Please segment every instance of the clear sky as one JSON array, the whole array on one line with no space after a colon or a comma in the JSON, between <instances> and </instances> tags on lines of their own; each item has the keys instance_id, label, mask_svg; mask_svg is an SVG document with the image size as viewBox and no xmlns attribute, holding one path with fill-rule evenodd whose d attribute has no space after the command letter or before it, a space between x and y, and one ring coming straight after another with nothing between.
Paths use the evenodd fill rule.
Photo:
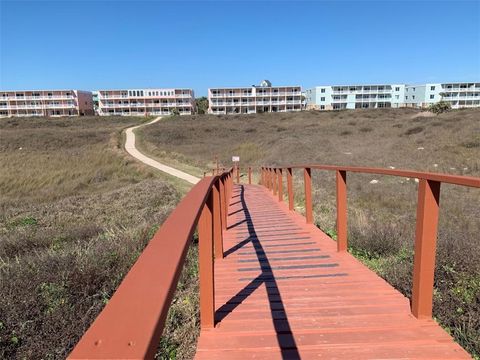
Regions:
<instances>
[{"instance_id":1,"label":"clear sky","mask_svg":"<svg viewBox=\"0 0 480 360\"><path fill-rule=\"evenodd\" d=\"M193 88L197 95L206 95L207 87L228 86L249 86L267 78L275 85L301 85L305 88L325 84L374 83L412 83L454 81L480 81L480 1L474 1L338 1L334 2L268 1L169 2L165 1L0 1L0 89L30 89L69 88L91 90L112 88L185 87Z\"/></svg>"}]
</instances>

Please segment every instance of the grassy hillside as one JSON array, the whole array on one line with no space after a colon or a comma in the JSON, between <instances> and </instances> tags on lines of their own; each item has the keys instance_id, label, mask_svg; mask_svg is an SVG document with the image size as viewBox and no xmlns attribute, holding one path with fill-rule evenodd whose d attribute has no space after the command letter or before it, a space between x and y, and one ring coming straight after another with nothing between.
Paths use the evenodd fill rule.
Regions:
<instances>
[{"instance_id":1,"label":"grassy hillside","mask_svg":"<svg viewBox=\"0 0 480 360\"><path fill-rule=\"evenodd\" d=\"M57 359L65 357L105 304L152 235L178 201L181 195L157 173L141 165L125 154L121 148L121 130L142 120L134 118L108 118L42 119L0 119L0 261L0 359ZM159 356L170 350L172 343L183 341L188 331L191 344L194 340L196 329L196 308L175 307L176 315L170 317L170 327ZM176 302L181 302L195 290L195 274L189 277L184 274ZM173 333L171 323L180 319L184 324ZM184 349L191 354L192 347Z\"/></svg>"},{"instance_id":2,"label":"grassy hillside","mask_svg":"<svg viewBox=\"0 0 480 360\"><path fill-rule=\"evenodd\" d=\"M232 155L239 155L243 164L282 164L308 162L331 164L360 165L385 167L389 166L465 174L480 174L480 160L477 156L480 148L480 113L479 109L454 111L434 117L425 117L423 113L412 109L387 109L383 110L363 110L332 112L311 112L221 116L206 115L171 117L139 131L153 154L172 159L178 158L200 168L206 167L216 154L228 166Z\"/></svg>"},{"instance_id":3,"label":"grassy hillside","mask_svg":"<svg viewBox=\"0 0 480 360\"><path fill-rule=\"evenodd\" d=\"M295 163L313 163L402 168L476 176L480 176L480 109L452 111L438 116L432 116L413 109L387 109L331 112L312 112L224 116L194 116L169 118L139 131L141 148L166 162L183 163L199 172L212 166L215 155L228 167L232 155L239 155L245 165L283 165ZM466 349L476 356L480 355L480 251L480 190L443 184L442 188L434 304L434 316ZM417 183L412 179L356 174L348 174L349 235L350 251L407 296L411 295ZM335 190L334 173L316 171L313 175L313 190L315 217L318 226L335 238ZM301 172L295 172L295 195L296 211L303 212L303 186Z\"/></svg>"}]
</instances>

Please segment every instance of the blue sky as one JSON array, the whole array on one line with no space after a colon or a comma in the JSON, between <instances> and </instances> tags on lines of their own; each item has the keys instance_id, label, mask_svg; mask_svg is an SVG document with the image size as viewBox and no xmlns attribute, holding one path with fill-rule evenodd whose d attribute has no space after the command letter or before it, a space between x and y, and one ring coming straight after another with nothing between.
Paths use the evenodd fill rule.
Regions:
<instances>
[{"instance_id":1,"label":"blue sky","mask_svg":"<svg viewBox=\"0 0 480 360\"><path fill-rule=\"evenodd\" d=\"M451 81L480 81L480 1L448 1L338 1L334 2L272 1L169 2L165 1L33 1L0 1L0 89L75 88L89 90L115 88L169 87L192 87L197 95L205 95L208 87L253 85L265 78L277 85L301 85L305 88L323 84L373 83L413 83Z\"/></svg>"}]
</instances>

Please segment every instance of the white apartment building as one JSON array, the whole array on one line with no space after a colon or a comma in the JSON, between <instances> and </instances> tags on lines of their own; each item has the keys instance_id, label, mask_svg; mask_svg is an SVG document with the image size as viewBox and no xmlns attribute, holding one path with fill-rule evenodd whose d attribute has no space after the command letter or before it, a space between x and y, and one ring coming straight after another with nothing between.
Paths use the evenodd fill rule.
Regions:
<instances>
[{"instance_id":1,"label":"white apartment building","mask_svg":"<svg viewBox=\"0 0 480 360\"><path fill-rule=\"evenodd\" d=\"M427 104L434 103L443 100L450 103L453 109L473 107L480 107L480 82L475 83L473 82L468 83L464 82L458 82L456 83L426 84L426 88L425 97Z\"/></svg>"},{"instance_id":2,"label":"white apartment building","mask_svg":"<svg viewBox=\"0 0 480 360\"><path fill-rule=\"evenodd\" d=\"M190 115L194 113L195 107L195 99L193 89L125 89L121 90L98 90L98 111L99 115L169 115L173 114L186 115Z\"/></svg>"},{"instance_id":3,"label":"white apartment building","mask_svg":"<svg viewBox=\"0 0 480 360\"><path fill-rule=\"evenodd\" d=\"M480 106L480 83L468 82L470 83L434 83L414 85L398 84L368 85L356 85L320 86L305 90L306 105L307 109L326 110L356 109L363 108L393 108L406 107L425 108L442 100L449 102L453 109L468 107L476 107Z\"/></svg>"},{"instance_id":4,"label":"white apartment building","mask_svg":"<svg viewBox=\"0 0 480 360\"><path fill-rule=\"evenodd\" d=\"M272 86L268 80L264 80L259 86L224 88L212 88L208 89L208 94L209 106L208 113L213 114L248 114L266 112L283 112L298 111L302 110L302 91L300 86Z\"/></svg>"},{"instance_id":5,"label":"white apartment building","mask_svg":"<svg viewBox=\"0 0 480 360\"><path fill-rule=\"evenodd\" d=\"M0 91L0 117L17 117L46 116L71 116L94 115L92 97L92 93L87 91L73 90L20 90L18 91Z\"/></svg>"},{"instance_id":6,"label":"white apartment building","mask_svg":"<svg viewBox=\"0 0 480 360\"><path fill-rule=\"evenodd\" d=\"M328 110L332 110L368 108L395 108L399 107L403 104L405 89L405 85L401 84L378 84L376 85L345 85L319 86L306 90L305 94L307 109Z\"/></svg>"}]
</instances>

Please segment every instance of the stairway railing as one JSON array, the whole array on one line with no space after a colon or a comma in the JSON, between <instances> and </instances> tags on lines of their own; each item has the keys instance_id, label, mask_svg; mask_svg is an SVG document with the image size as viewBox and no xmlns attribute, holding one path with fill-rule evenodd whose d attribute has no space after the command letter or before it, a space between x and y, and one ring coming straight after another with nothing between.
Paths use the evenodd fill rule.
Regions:
<instances>
[{"instance_id":1,"label":"stairway railing","mask_svg":"<svg viewBox=\"0 0 480 360\"><path fill-rule=\"evenodd\" d=\"M73 359L90 359L94 358L113 359L136 359L153 358L158 346L168 313L195 229L198 228L199 242L200 306L200 322L202 328L214 327L214 279L213 264L214 258L223 258L223 248L222 229L226 229L227 212L232 190L233 169L220 174L202 179L184 198L173 211L156 233L123 280L105 307L85 333L68 358Z\"/></svg>"},{"instance_id":2,"label":"stairway railing","mask_svg":"<svg viewBox=\"0 0 480 360\"><path fill-rule=\"evenodd\" d=\"M419 179L415 242L414 249L414 264L411 309L413 315L418 318L432 318L432 310L434 278L437 232L439 211L440 187L441 183L446 183L469 187L480 188L480 178L444 174L403 170L361 167L305 164L280 167L261 167L261 183L277 196L279 201L283 201L283 172L287 173L287 186L289 209L294 211L293 169L303 169L305 204L305 217L307 223L314 224L311 183L311 169L332 171L336 172L337 236L337 248L339 252L346 251L348 246L347 235L347 172L364 173L395 176Z\"/></svg>"}]
</instances>

